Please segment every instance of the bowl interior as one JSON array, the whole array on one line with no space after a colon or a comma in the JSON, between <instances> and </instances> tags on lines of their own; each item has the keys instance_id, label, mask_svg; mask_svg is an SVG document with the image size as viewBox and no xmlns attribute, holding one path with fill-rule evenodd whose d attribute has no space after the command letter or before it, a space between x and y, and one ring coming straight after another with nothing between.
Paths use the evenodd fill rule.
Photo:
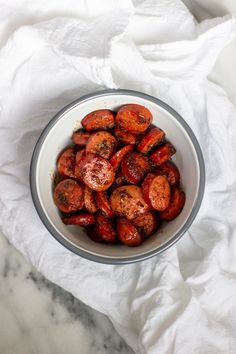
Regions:
<instances>
[{"instance_id":1,"label":"bowl interior","mask_svg":"<svg viewBox=\"0 0 236 354\"><path fill-rule=\"evenodd\" d=\"M115 260L132 259L141 257L145 254L158 249L174 238L180 233L186 223L195 204L199 192L200 171L198 159L194 146L188 134L178 120L168 111L160 105L145 98L122 93L113 95L109 94L98 96L76 103L63 112L45 132L40 147L35 170L35 177L36 191L43 213L43 218L53 226L54 230L54 236L73 245L79 254L81 250L87 252L88 254ZM160 228L156 234L151 237L140 246L135 248L131 248L121 245L106 245L93 242L87 237L82 228L74 226L66 226L62 223L57 209L53 201L52 188L52 180L56 165L57 158L62 149L71 143L71 135L73 131L81 126L80 121L86 114L94 110L105 108L116 110L122 105L128 103L137 103L145 106L151 110L154 118L153 123L165 131L168 140L173 143L177 151L173 159L180 171L182 187L186 194L186 202L183 210L179 216L171 222L165 224Z\"/></svg>"}]
</instances>

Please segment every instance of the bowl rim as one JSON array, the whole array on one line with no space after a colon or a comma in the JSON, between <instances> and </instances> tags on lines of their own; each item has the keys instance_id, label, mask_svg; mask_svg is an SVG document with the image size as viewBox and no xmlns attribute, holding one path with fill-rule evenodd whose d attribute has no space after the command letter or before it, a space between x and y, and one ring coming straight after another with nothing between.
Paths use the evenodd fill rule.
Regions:
<instances>
[{"instance_id":1,"label":"bowl rim","mask_svg":"<svg viewBox=\"0 0 236 354\"><path fill-rule=\"evenodd\" d=\"M193 222L200 208L204 193L205 187L205 167L203 155L199 144L192 130L186 122L176 111L163 101L150 95L137 91L126 89L108 89L95 92L82 96L63 108L50 120L41 133L37 141L33 151L30 166L29 176L31 196L36 210L43 224L54 238L66 248L76 254L88 260L106 264L119 265L133 263L140 261L146 260L167 250L179 240L189 228ZM81 250L80 248L75 246L60 235L49 220L41 205L37 191L36 182L36 171L39 155L44 142L50 130L61 118L65 113L71 110L78 105L97 97L102 97L109 95L127 95L141 98L154 103L165 109L167 111L178 121L187 133L194 147L197 157L199 165L199 179L198 194L191 212L187 220L178 232L167 242L158 248L152 250L140 255L121 258L115 258L96 255L92 254L88 251Z\"/></svg>"}]
</instances>

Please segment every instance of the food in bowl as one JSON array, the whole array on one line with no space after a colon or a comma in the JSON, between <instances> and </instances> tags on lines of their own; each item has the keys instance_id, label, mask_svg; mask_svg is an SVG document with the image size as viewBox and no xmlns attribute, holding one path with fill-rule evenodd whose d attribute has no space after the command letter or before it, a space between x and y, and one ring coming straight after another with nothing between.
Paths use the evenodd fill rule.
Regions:
<instances>
[{"instance_id":1,"label":"food in bowl","mask_svg":"<svg viewBox=\"0 0 236 354\"><path fill-rule=\"evenodd\" d=\"M117 113L107 109L101 109L87 114L81 122L83 128L73 132L72 137L73 144L61 152L57 161L57 169L54 193L54 201L61 214L62 221L67 225L76 225L86 228L88 237L94 241L106 244L122 243L128 246L138 246L157 231L161 222L171 221L179 215L185 205L185 194L180 188L180 173L176 165L170 160L176 151L174 146L166 140L166 133L158 127L152 125L152 114L148 108L138 104L127 104L120 107Z\"/></svg>"}]
</instances>

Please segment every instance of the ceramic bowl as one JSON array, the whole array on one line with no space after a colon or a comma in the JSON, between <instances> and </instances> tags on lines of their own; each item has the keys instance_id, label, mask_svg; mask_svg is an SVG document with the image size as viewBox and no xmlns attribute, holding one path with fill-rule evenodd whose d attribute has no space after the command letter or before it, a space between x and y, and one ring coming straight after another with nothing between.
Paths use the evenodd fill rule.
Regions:
<instances>
[{"instance_id":1,"label":"ceramic bowl","mask_svg":"<svg viewBox=\"0 0 236 354\"><path fill-rule=\"evenodd\" d=\"M30 182L33 201L40 218L50 233L65 247L78 255L93 261L111 264L124 264L144 260L160 253L172 246L189 228L197 214L203 197L205 181L205 173L203 157L195 135L181 116L169 106L157 98L136 91L124 90L107 90L90 94L75 101L61 110L47 125L40 136L33 153L30 172ZM186 201L183 211L175 220L162 225L158 232L145 241L141 246L132 248L122 245L109 245L96 243L89 239L82 228L74 226L67 226L63 224L53 200L52 187L52 177L56 167L56 161L61 150L71 143L70 139L73 131L81 126L80 121L88 112L104 108L115 110L126 103L136 103L146 106L153 114L153 124L164 130L169 141L173 143L177 151L173 158L181 173L181 184L186 196Z\"/></svg>"}]
</instances>

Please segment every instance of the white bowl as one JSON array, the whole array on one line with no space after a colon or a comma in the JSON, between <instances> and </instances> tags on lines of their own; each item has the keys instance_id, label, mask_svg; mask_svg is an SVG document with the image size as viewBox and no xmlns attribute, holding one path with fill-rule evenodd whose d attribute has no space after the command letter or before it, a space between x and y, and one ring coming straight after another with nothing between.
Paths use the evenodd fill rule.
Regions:
<instances>
[{"instance_id":1,"label":"white bowl","mask_svg":"<svg viewBox=\"0 0 236 354\"><path fill-rule=\"evenodd\" d=\"M42 221L50 233L64 246L78 255L93 261L112 264L121 264L130 263L146 259L165 250L174 244L186 231L192 223L199 209L203 197L205 182L205 171L203 157L198 143L192 131L185 121L173 109L163 102L151 96L138 92L127 90L107 90L94 93L80 98L63 109L50 121L43 131L35 147L32 158L30 173L30 181L32 197L37 211ZM153 124L163 129L166 133L167 138L175 147L177 151L173 159L181 173L181 183L186 195L186 203L180 215L174 220L165 224L152 236L140 246L131 248L123 245L109 245L96 243L88 238L82 228L64 225L60 218L57 208L54 204L52 190L52 175L55 170L57 157L61 150L69 144L72 132L75 128L79 128L81 119L91 111L104 108L115 110L126 103L136 103L146 106L153 114Z\"/></svg>"}]
</instances>

